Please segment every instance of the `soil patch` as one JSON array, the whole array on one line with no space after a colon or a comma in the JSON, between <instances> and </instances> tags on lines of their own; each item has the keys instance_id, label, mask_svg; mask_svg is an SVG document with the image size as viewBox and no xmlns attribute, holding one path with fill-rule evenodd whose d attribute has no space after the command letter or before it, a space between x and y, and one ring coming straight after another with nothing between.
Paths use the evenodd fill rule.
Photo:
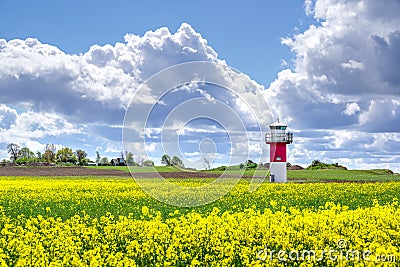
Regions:
<instances>
[{"instance_id":1,"label":"soil patch","mask_svg":"<svg viewBox=\"0 0 400 267\"><path fill-rule=\"evenodd\" d=\"M39 167L17 166L19 167L12 166L7 167L0 167L0 176L69 176L116 176L131 177L130 173L124 171L116 170L87 168L85 167ZM203 172L162 172L158 173L154 172L138 172L134 173L134 177L141 178L152 178L159 177L159 174L165 178L217 178L221 176L218 174ZM241 175L226 175L223 177L230 178L237 178ZM242 176L245 178L251 178L251 176Z\"/></svg>"},{"instance_id":2,"label":"soil patch","mask_svg":"<svg viewBox=\"0 0 400 267\"><path fill-rule=\"evenodd\" d=\"M81 167L31 167L23 166L13 167L0 167L0 176L130 176L130 174L123 171L115 170L106 170L96 169Z\"/></svg>"}]
</instances>

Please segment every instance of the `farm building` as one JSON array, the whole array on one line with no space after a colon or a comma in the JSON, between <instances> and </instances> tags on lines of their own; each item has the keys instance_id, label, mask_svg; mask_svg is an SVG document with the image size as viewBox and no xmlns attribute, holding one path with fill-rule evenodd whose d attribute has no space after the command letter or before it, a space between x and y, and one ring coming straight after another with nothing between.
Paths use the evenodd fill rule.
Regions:
<instances>
[{"instance_id":1,"label":"farm building","mask_svg":"<svg viewBox=\"0 0 400 267\"><path fill-rule=\"evenodd\" d=\"M126 166L126 162L124 158L115 158L117 159L112 159L110 163L112 164L110 165L117 166Z\"/></svg>"}]
</instances>

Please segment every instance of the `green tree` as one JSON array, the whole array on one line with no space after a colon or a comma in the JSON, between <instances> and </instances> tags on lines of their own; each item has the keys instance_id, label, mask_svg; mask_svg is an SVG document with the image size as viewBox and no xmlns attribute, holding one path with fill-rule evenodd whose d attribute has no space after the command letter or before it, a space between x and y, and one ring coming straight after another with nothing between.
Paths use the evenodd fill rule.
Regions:
<instances>
[{"instance_id":1,"label":"green tree","mask_svg":"<svg viewBox=\"0 0 400 267\"><path fill-rule=\"evenodd\" d=\"M18 159L18 155L19 153L20 147L19 145L14 143L11 143L7 145L8 152L10 155L10 160L14 162L14 161Z\"/></svg>"},{"instance_id":2,"label":"green tree","mask_svg":"<svg viewBox=\"0 0 400 267\"><path fill-rule=\"evenodd\" d=\"M163 155L162 155L161 159L161 163L167 166L172 166L171 159L171 157L169 155L165 154Z\"/></svg>"},{"instance_id":3,"label":"green tree","mask_svg":"<svg viewBox=\"0 0 400 267\"><path fill-rule=\"evenodd\" d=\"M86 158L87 157L87 153L84 150L78 149L75 153L77 160L79 164L79 165L84 166L82 165L87 165L88 161Z\"/></svg>"},{"instance_id":4,"label":"green tree","mask_svg":"<svg viewBox=\"0 0 400 267\"><path fill-rule=\"evenodd\" d=\"M146 167L150 167L154 166L154 162L151 160L144 160L143 163L143 165L141 166Z\"/></svg>"},{"instance_id":5,"label":"green tree","mask_svg":"<svg viewBox=\"0 0 400 267\"><path fill-rule=\"evenodd\" d=\"M10 162L10 161L6 159L2 159L1 162L4 166L5 164Z\"/></svg>"},{"instance_id":6,"label":"green tree","mask_svg":"<svg viewBox=\"0 0 400 267\"><path fill-rule=\"evenodd\" d=\"M98 151L96 151L96 163L100 163L101 157Z\"/></svg>"},{"instance_id":7,"label":"green tree","mask_svg":"<svg viewBox=\"0 0 400 267\"><path fill-rule=\"evenodd\" d=\"M248 159L245 164L247 170L248 169L253 169L257 168L258 164L253 161L249 159Z\"/></svg>"},{"instance_id":8,"label":"green tree","mask_svg":"<svg viewBox=\"0 0 400 267\"><path fill-rule=\"evenodd\" d=\"M18 157L15 161L16 163L21 164L25 164L30 162L34 162L36 161L36 157L34 152L32 152L29 148L25 147L24 147L20 149L18 153Z\"/></svg>"},{"instance_id":9,"label":"green tree","mask_svg":"<svg viewBox=\"0 0 400 267\"><path fill-rule=\"evenodd\" d=\"M183 162L179 157L175 156L174 156L171 161L171 163L172 165L180 168L184 168L185 167Z\"/></svg>"},{"instance_id":10,"label":"green tree","mask_svg":"<svg viewBox=\"0 0 400 267\"><path fill-rule=\"evenodd\" d=\"M312 161L311 166L315 167L321 164L322 162L320 160L316 159Z\"/></svg>"},{"instance_id":11,"label":"green tree","mask_svg":"<svg viewBox=\"0 0 400 267\"><path fill-rule=\"evenodd\" d=\"M36 152L36 156L39 162L40 161L42 160L42 153L39 151Z\"/></svg>"},{"instance_id":12,"label":"green tree","mask_svg":"<svg viewBox=\"0 0 400 267\"><path fill-rule=\"evenodd\" d=\"M31 151L28 147L24 147L19 150L18 155L19 158L24 158L22 157L29 159L35 158L35 153Z\"/></svg>"},{"instance_id":13,"label":"green tree","mask_svg":"<svg viewBox=\"0 0 400 267\"><path fill-rule=\"evenodd\" d=\"M73 152L71 148L66 147L57 151L56 155L56 159L58 162L67 163L76 163L77 160L76 157Z\"/></svg>"},{"instance_id":14,"label":"green tree","mask_svg":"<svg viewBox=\"0 0 400 267\"><path fill-rule=\"evenodd\" d=\"M56 146L53 144L47 144L45 148L45 151L42 158L47 162L54 162L56 158Z\"/></svg>"},{"instance_id":15,"label":"green tree","mask_svg":"<svg viewBox=\"0 0 400 267\"><path fill-rule=\"evenodd\" d=\"M55 154L50 150L46 150L42 156L42 159L47 162L54 162L55 160Z\"/></svg>"},{"instance_id":16,"label":"green tree","mask_svg":"<svg viewBox=\"0 0 400 267\"><path fill-rule=\"evenodd\" d=\"M103 166L111 165L110 164L110 163L107 157L102 157L100 160L99 164Z\"/></svg>"},{"instance_id":17,"label":"green tree","mask_svg":"<svg viewBox=\"0 0 400 267\"><path fill-rule=\"evenodd\" d=\"M134 164L133 154L132 152L128 152L126 155L126 162L129 164Z\"/></svg>"}]
</instances>

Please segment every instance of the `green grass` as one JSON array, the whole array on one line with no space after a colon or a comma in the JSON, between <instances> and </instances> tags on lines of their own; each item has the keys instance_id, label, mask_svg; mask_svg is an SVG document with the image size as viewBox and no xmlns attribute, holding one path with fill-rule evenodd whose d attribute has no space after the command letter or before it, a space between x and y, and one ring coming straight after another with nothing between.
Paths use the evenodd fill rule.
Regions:
<instances>
[{"instance_id":1,"label":"green grass","mask_svg":"<svg viewBox=\"0 0 400 267\"><path fill-rule=\"evenodd\" d=\"M400 174L393 174L386 170L345 170L325 169L309 170L306 169L302 170L288 170L287 175L289 180L292 180L300 182L310 182L333 181L354 181L365 182L388 181L400 181ZM237 168L233 168L225 171L212 170L208 171L203 171L201 172L214 173L219 175L223 174L230 175L240 175L253 176L255 171L257 171L257 176L268 176L268 170L260 170L250 169L245 171ZM129 172L128 166L90 166L87 168L91 168L107 170L117 170ZM174 167L164 166L156 166L155 168L157 172L178 172L182 170ZM131 167L131 172L154 172L153 167Z\"/></svg>"},{"instance_id":2,"label":"green grass","mask_svg":"<svg viewBox=\"0 0 400 267\"><path fill-rule=\"evenodd\" d=\"M309 170L303 169L305 170L288 170L287 175L289 179L293 179L296 181L312 182L331 181L358 181L362 182L377 181L400 181L400 174L392 174L385 170L341 170L327 169ZM207 171L212 173L219 174L225 173L226 174L242 174L250 176L253 176L255 169L246 170L246 171L234 169L235 170L219 171L215 170ZM257 170L257 175L268 175L268 170Z\"/></svg>"},{"instance_id":3,"label":"green grass","mask_svg":"<svg viewBox=\"0 0 400 267\"><path fill-rule=\"evenodd\" d=\"M389 174L384 170L344 170L321 169L317 170L292 170L288 171L288 179L297 179L306 181L310 182L321 181L358 181L362 182L377 181L400 181L400 174Z\"/></svg>"}]
</instances>

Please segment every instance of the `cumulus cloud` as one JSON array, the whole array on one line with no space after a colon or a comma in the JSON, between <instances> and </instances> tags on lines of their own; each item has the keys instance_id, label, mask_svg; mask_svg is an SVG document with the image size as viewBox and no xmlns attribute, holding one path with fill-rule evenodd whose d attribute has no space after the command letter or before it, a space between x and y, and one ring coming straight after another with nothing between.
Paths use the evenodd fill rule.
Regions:
<instances>
[{"instance_id":1,"label":"cumulus cloud","mask_svg":"<svg viewBox=\"0 0 400 267\"><path fill-rule=\"evenodd\" d=\"M354 0L305 0L305 12L316 20L308 29L291 37L282 39L282 43L290 48L295 56L292 67L280 71L267 90L244 74L233 74L222 68L210 74L226 87L233 89L229 94L223 89L209 86L199 77L193 77L193 83L188 83L163 98L158 99L158 92L152 87L145 88L140 98L135 100L139 114L144 105L159 103L153 114L154 120L139 137L149 139L145 147L150 153L151 160L158 158L157 152L164 148L160 144L161 127L165 126L165 140L176 143L177 130L181 128L186 137L187 151L181 151L188 160L200 159L199 140L204 140L214 134L213 143L225 142L226 136L219 135L221 130L201 121L184 126L189 115L194 116L192 106L186 103L177 114L160 127L157 114L172 112L171 107L188 101L188 95L198 97L202 113L219 114L219 119L229 126L231 137L236 139L232 146L217 147L212 160L224 160L226 155L232 156L234 162L240 162L248 150L251 155L265 152L267 146L259 144L260 138L254 128L251 109L255 109L263 120L258 123L265 127L272 117L272 113L263 105L265 96L275 115L286 121L295 132L295 143L290 147L289 160L296 163L306 164L316 158L347 163L351 166L388 166L395 170L399 159L395 152L400 146L399 134L400 130L400 80L397 69L400 62L400 3L394 0L380 1ZM78 55L66 54L57 47L42 43L36 39L0 41L0 157L6 157L5 144L9 142L19 142L38 149L48 142L67 145L86 146L89 154L97 150L103 153L121 153L121 129L125 111L132 97L144 81L159 71L176 64L194 61L206 61L226 65L203 37L185 22L174 34L164 27L141 35L125 34L124 42L102 46L94 45L87 52ZM247 123L244 127L248 132L248 137L238 127L237 120L228 112L221 112L220 103L226 104ZM136 155L145 153L139 139L133 144ZM168 77L167 82L178 81L180 77ZM174 151L179 152L180 147L174 147ZM250 142L244 146L246 137Z\"/></svg>"},{"instance_id":2,"label":"cumulus cloud","mask_svg":"<svg viewBox=\"0 0 400 267\"><path fill-rule=\"evenodd\" d=\"M4 104L0 104L0 128L3 129L8 128L15 122L17 115L17 111L11 108Z\"/></svg>"},{"instance_id":3,"label":"cumulus cloud","mask_svg":"<svg viewBox=\"0 0 400 267\"><path fill-rule=\"evenodd\" d=\"M349 61L341 64L343 68L344 68L352 70L363 69L364 67L363 63L355 61L355 60L350 59Z\"/></svg>"},{"instance_id":4,"label":"cumulus cloud","mask_svg":"<svg viewBox=\"0 0 400 267\"><path fill-rule=\"evenodd\" d=\"M293 68L285 70L278 74L277 80L272 83L268 91L272 103L277 103L276 108L280 114L292 120L297 126L314 128L325 127L352 127L357 126L368 131L381 131L380 125L374 125L372 121L363 119L361 115L372 108L376 99L400 99L399 76L396 71L400 61L399 53L400 17L393 16L394 12L400 12L400 2L393 0L386 1L344 0L320 0L316 1L306 1L307 12L319 22L310 26L307 30L292 37L283 39L283 44L289 46L296 55ZM382 119L390 124L393 120L400 122L400 117L389 117L381 113ZM396 127L393 123L391 129L384 130L397 131ZM325 117L324 125L321 123Z\"/></svg>"},{"instance_id":5,"label":"cumulus cloud","mask_svg":"<svg viewBox=\"0 0 400 267\"><path fill-rule=\"evenodd\" d=\"M48 136L57 136L74 134L78 134L82 132L82 129L78 129L64 118L54 113L37 113L30 111L19 113L15 109L8 108L14 116L13 120L8 121L8 127L0 128L0 139L3 142L12 143L10 142L26 143L34 139L39 140Z\"/></svg>"},{"instance_id":6,"label":"cumulus cloud","mask_svg":"<svg viewBox=\"0 0 400 267\"><path fill-rule=\"evenodd\" d=\"M367 110L360 114L359 119L361 124L367 131L382 132L400 132L400 99L396 98L392 99L376 100L371 100L370 104Z\"/></svg>"},{"instance_id":7,"label":"cumulus cloud","mask_svg":"<svg viewBox=\"0 0 400 267\"><path fill-rule=\"evenodd\" d=\"M342 112L346 115L351 116L355 114L361 110L358 104L356 103L350 103L346 105L346 109Z\"/></svg>"},{"instance_id":8,"label":"cumulus cloud","mask_svg":"<svg viewBox=\"0 0 400 267\"><path fill-rule=\"evenodd\" d=\"M223 103L238 111L247 121L250 117L249 107L243 109L243 103L248 103L261 112L267 114L264 119L272 117L265 105L260 109L256 107L262 105L263 87L242 74L234 74L231 70L224 68L226 64L208 44L206 40L188 24L183 23L176 33L171 33L166 27L145 33L142 37L126 33L123 43L109 44L103 46L93 45L87 52L78 55L66 54L58 48L41 42L33 38L22 40L0 40L0 92L2 96L0 106L0 131L4 147L6 142L14 142L29 143L36 147L50 139L70 144L70 140L62 140L61 135L71 135L75 141L94 150L101 148L103 153L119 153L122 149L121 140L122 124L125 113L133 95L133 104L137 110L136 117L140 117L146 105L158 104L157 113L148 124L149 130L164 127L167 131L165 142L175 142L176 127L187 121L188 115L202 114L202 109L210 114L219 114L220 120L231 127L237 125L237 119L233 120L231 114L222 112L217 103ZM213 76L214 80L240 95L240 100L223 88L212 88L202 82L205 77L192 76L193 81L178 90L172 90L170 95L159 99L161 92L153 87L144 88L141 94L137 93L141 84L153 75L166 68L174 65L193 61L205 61L219 64L220 69L214 67L213 72L205 74ZM145 148L152 153L159 150L160 130L150 133L139 133L133 147L135 154L144 154L143 148L138 145L143 137L149 135L150 142ZM187 77L187 69L182 68L182 72L159 80L163 84ZM196 96L202 104L195 108L188 105L185 110L178 109L180 103L189 100ZM164 115L175 110L182 110L165 123L153 127L149 124L167 119ZM196 129L208 129L206 124L198 124ZM133 124L132 129L141 130ZM143 114L143 121L148 118Z\"/></svg>"},{"instance_id":9,"label":"cumulus cloud","mask_svg":"<svg viewBox=\"0 0 400 267\"><path fill-rule=\"evenodd\" d=\"M381 1L353 0L305 0L305 12L316 21L306 30L291 37L281 39L282 43L291 49L295 56L292 68L282 70L267 91L272 109L294 127L302 130L297 136L305 153L301 152L297 144L293 150L296 155L312 156L330 161L339 159L350 162L352 166L365 166L365 162L378 161L377 156L391 154L388 143L397 148L399 140L392 135L397 136L400 129L400 115L399 111L400 87L398 68L400 61L400 17L396 15L400 12L400 2L395 0ZM398 170L399 156L392 156L388 166ZM377 133L387 134L379 137L385 145L376 145ZM305 138L301 135L306 132L312 136ZM351 160L353 158L363 159L361 161Z\"/></svg>"},{"instance_id":10,"label":"cumulus cloud","mask_svg":"<svg viewBox=\"0 0 400 267\"><path fill-rule=\"evenodd\" d=\"M115 126L122 125L125 110L134 92L143 81L152 75L166 67L179 63L202 60L217 61L217 54L198 33L194 31L190 25L183 23L176 33L171 33L165 28L147 32L144 36L126 34L124 43L109 44L102 46L94 45L86 53L78 55L66 54L57 47L41 43L38 39L30 38L23 40L7 40L0 39L0 104L0 130L2 134L2 142L15 142L44 137L45 133L57 134L71 128L78 129L85 128L89 137L102 141L106 151L120 150L121 144L106 142L120 139L121 129L117 132ZM47 121L47 125L41 125L42 121Z\"/></svg>"},{"instance_id":11,"label":"cumulus cloud","mask_svg":"<svg viewBox=\"0 0 400 267\"><path fill-rule=\"evenodd\" d=\"M38 39L29 38L25 40L0 40L0 60L2 64L0 68L0 89L3 103L18 105L22 102L31 103L31 109L38 111L51 110L84 122L93 121L93 114L99 115L97 121L111 122L116 116L120 117L121 113L129 102L131 96L141 82L150 76L166 67L179 63L196 60L217 60L217 55L212 48L208 46L206 41L187 24L183 24L175 34L171 34L166 27L152 32L148 32L142 37L129 34L125 35L125 43L101 46L95 45L82 55L67 55L56 47L41 43Z\"/></svg>"}]
</instances>

